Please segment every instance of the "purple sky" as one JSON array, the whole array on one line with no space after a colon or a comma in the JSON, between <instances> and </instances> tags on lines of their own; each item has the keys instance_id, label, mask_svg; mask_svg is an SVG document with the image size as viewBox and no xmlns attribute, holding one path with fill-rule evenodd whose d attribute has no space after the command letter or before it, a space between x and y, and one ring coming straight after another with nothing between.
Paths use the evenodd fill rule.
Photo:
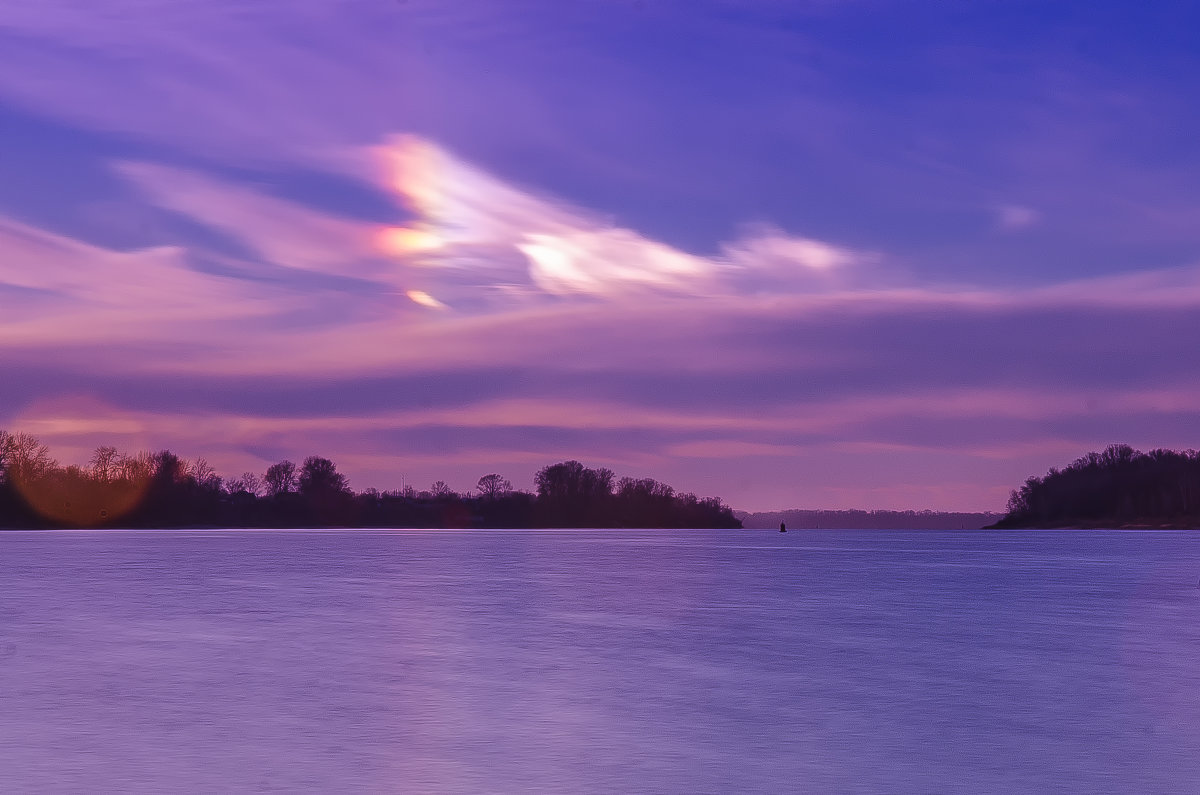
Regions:
<instances>
[{"instance_id":1,"label":"purple sky","mask_svg":"<svg viewBox=\"0 0 1200 795\"><path fill-rule=\"evenodd\" d=\"M1197 4L751 0L453 1L39 0L0 6L0 428L37 434L63 462L84 463L97 443L206 456L226 476L315 453L334 459L356 489L445 482L463 491L492 470L529 489L537 467L569 458L724 498L735 507L999 509L1020 480L1115 441L1142 447L1197 447L1200 406L1200 108Z\"/></svg>"}]
</instances>

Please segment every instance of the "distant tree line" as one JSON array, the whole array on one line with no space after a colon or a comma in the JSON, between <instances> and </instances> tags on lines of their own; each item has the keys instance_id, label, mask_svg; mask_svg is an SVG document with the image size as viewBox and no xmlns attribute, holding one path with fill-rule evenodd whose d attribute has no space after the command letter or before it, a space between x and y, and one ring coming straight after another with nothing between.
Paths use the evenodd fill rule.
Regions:
<instances>
[{"instance_id":1,"label":"distant tree line","mask_svg":"<svg viewBox=\"0 0 1200 795\"><path fill-rule=\"evenodd\" d=\"M1002 514L983 512L946 512L927 510L829 510L792 509L781 511L746 513L736 512L746 528L777 528L782 522L790 529L978 529L1001 518Z\"/></svg>"},{"instance_id":2,"label":"distant tree line","mask_svg":"<svg viewBox=\"0 0 1200 795\"><path fill-rule=\"evenodd\" d=\"M591 469L574 460L543 467L535 476L536 493L514 490L510 481L493 472L480 477L472 494L458 494L440 480L421 492L409 487L399 490L354 492L330 459L310 455L301 465L285 460L271 465L261 474L250 472L225 480L203 458L185 460L169 451L123 454L108 445L97 448L86 466L60 465L36 436L0 431L0 527L394 527L417 528L468 527L512 528L529 527L605 527L736 528L742 525L720 498L700 498L651 479L616 478L610 469Z\"/></svg>"},{"instance_id":3,"label":"distant tree line","mask_svg":"<svg viewBox=\"0 0 1200 795\"><path fill-rule=\"evenodd\" d=\"M1098 453L1090 452L1062 469L1052 468L1044 477L1031 477L1010 495L1005 516L996 527L1126 526L1133 525L1200 526L1200 453L1194 450L1181 452L1163 449L1143 453L1123 444L1115 444Z\"/></svg>"}]
</instances>

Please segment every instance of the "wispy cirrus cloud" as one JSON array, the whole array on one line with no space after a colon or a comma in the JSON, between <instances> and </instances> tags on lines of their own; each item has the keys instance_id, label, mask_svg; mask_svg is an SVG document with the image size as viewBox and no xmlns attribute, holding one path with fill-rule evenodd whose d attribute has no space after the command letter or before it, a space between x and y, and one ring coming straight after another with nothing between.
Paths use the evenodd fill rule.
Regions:
<instances>
[{"instance_id":1,"label":"wispy cirrus cloud","mask_svg":"<svg viewBox=\"0 0 1200 795\"><path fill-rule=\"evenodd\" d=\"M371 243L372 226L274 197L246 186L208 176L197 171L147 162L122 162L114 164L114 170L142 192L150 203L187 217L235 240L263 261L283 267L315 271L332 275L385 279L389 274Z\"/></svg>"},{"instance_id":2,"label":"wispy cirrus cloud","mask_svg":"<svg viewBox=\"0 0 1200 795\"><path fill-rule=\"evenodd\" d=\"M19 342L42 346L71 341L97 342L127 340L155 324L204 321L221 322L280 310L279 303L266 304L253 286L197 272L188 265L184 247L162 247L127 252L108 250L0 217L0 288L23 288L25 294L8 294L0 322L0 332L8 343Z\"/></svg>"},{"instance_id":3,"label":"wispy cirrus cloud","mask_svg":"<svg viewBox=\"0 0 1200 795\"><path fill-rule=\"evenodd\" d=\"M824 242L789 235L772 227L757 225L710 256L685 252L559 200L511 185L465 162L430 141L406 135L364 152L356 171L380 189L394 194L399 210L415 217L407 226L383 226L337 217L193 170L142 162L119 162L114 168L153 203L235 240L261 260L277 266L370 280L398 288L416 303L433 308L458 305L476 309L490 301L504 308L535 295L613 297L648 291L684 296L731 296L766 283L791 291L839 283L835 271L871 261L873 256ZM806 272L824 278L822 282L799 279Z\"/></svg>"},{"instance_id":4,"label":"wispy cirrus cloud","mask_svg":"<svg viewBox=\"0 0 1200 795\"><path fill-rule=\"evenodd\" d=\"M474 267L482 260L489 263L511 261L517 252L523 255L527 282L546 293L602 296L648 290L687 295L736 294L743 280L756 280L767 274L790 276L790 289L812 286L796 282L797 271L827 272L868 260L867 255L825 242L792 236L770 227L751 228L746 235L722 245L719 254L704 256L679 250L557 200L511 186L467 164L432 142L404 135L375 150L385 169L379 186L393 190L418 219L413 225L388 229L380 241L391 254L436 267Z\"/></svg>"},{"instance_id":5,"label":"wispy cirrus cloud","mask_svg":"<svg viewBox=\"0 0 1200 795\"><path fill-rule=\"evenodd\" d=\"M926 286L873 287L868 278L877 260L850 250L761 228L707 256L680 251L556 200L517 188L469 166L428 141L419 143L438 168L372 176L399 189L417 223L406 227L441 241L412 251L381 246L382 227L335 216L195 171L122 163L118 170L157 204L240 241L259 258L279 268L355 277L381 289L349 293L205 272L190 265L197 247L114 252L7 220L0 243L7 256L0 283L38 295L24 310L13 301L0 322L7 357L32 366L53 346L57 362L119 378L204 379L233 405L242 400L236 378L284 378L265 388L303 406L306 383L340 383L340 417L358 416L350 394L387 389L376 379L416 373L393 388L421 394L454 373L484 385L423 416L384 415L359 427L364 434L384 427L557 428L560 435L607 428L665 433L642 449L666 458L712 458L714 451L788 450L860 437L862 443L916 444L888 429L914 423L929 446L941 447L968 428L997 427L993 443L974 430L967 441L981 456L1014 427L1061 422L1088 406L1152 415L1195 412L1192 405L1133 398L1112 403L1113 388L1144 381L1151 395L1177 395L1191 385L1173 363L1195 344L1179 323L1200 307L1200 271L1178 269L1072 282L1024 291ZM573 266L591 275L585 284L538 282L538 260L522 249L538 234L575 242ZM776 274L781 267L805 268L821 279L840 269L848 278L814 286L794 279L765 294L745 274ZM280 424L273 438L323 427L327 436L352 427L338 419L322 420L336 404L325 402L302 424ZM666 283L656 253L691 262L702 278ZM453 302L449 313L427 313L397 296L418 288ZM1153 343L1162 356L1112 359L1126 338ZM314 323L290 319L337 297L348 309ZM592 274L587 264L615 256L605 237L624 237L622 265ZM271 431L270 415L258 412L239 424L227 413L209 421ZM519 300L472 301L473 294L504 295L505 286L520 286ZM201 410L173 403L182 415ZM498 278L494 261L509 263Z\"/></svg>"}]
</instances>

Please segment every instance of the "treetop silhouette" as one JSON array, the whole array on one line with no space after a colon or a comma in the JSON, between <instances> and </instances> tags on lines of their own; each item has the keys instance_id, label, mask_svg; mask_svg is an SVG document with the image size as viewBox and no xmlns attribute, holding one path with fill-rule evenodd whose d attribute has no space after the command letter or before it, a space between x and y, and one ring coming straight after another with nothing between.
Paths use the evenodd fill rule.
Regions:
<instances>
[{"instance_id":1,"label":"treetop silhouette","mask_svg":"<svg viewBox=\"0 0 1200 795\"><path fill-rule=\"evenodd\" d=\"M496 472L481 476L473 494L459 495L440 479L426 492L412 490L355 492L331 459L309 455L300 467L285 459L269 466L261 476L250 472L224 481L202 457L189 461L168 450L122 454L110 446L97 447L86 468L58 465L45 445L29 434L0 432L0 527L85 527L108 526L161 527L200 526L241 527L354 526L373 527L741 527L731 510L716 498L701 499L652 480L621 479L614 490L614 472L605 468L590 469L574 459L545 467L535 473L536 494L513 490L511 482Z\"/></svg>"}]
</instances>

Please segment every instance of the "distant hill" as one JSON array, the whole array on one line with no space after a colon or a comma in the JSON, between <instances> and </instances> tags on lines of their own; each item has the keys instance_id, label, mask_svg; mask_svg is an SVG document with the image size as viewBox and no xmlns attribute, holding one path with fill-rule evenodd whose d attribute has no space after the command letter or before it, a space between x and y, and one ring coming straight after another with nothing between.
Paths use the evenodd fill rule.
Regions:
<instances>
[{"instance_id":1,"label":"distant hill","mask_svg":"<svg viewBox=\"0 0 1200 795\"><path fill-rule=\"evenodd\" d=\"M1004 514L988 512L960 512L860 510L818 510L792 509L783 511L763 512L734 512L746 528L777 528L782 521L790 529L978 529L997 522Z\"/></svg>"}]
</instances>

